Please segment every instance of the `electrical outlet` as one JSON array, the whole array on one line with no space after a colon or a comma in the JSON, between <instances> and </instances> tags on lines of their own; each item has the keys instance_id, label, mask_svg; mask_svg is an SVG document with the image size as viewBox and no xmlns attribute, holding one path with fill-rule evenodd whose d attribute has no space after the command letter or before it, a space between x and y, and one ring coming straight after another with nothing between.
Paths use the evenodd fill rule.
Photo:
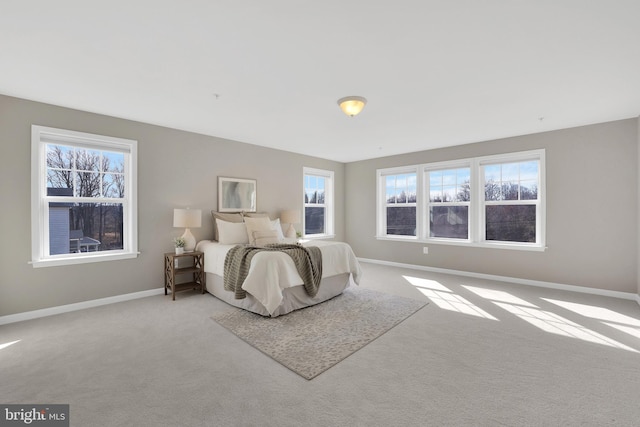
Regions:
<instances>
[{"instance_id":1,"label":"electrical outlet","mask_svg":"<svg viewBox=\"0 0 640 427\"><path fill-rule=\"evenodd\" d=\"M423 247L423 254L428 254L428 247Z\"/></svg>"}]
</instances>

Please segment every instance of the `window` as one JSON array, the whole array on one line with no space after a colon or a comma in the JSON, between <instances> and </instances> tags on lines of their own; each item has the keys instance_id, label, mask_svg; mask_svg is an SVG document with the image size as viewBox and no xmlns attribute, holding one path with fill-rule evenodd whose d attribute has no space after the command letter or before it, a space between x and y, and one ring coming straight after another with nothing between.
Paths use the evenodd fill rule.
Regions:
<instances>
[{"instance_id":1,"label":"window","mask_svg":"<svg viewBox=\"0 0 640 427\"><path fill-rule=\"evenodd\" d=\"M137 253L136 177L136 141L88 134L33 125L32 130L32 264L36 267L71 264L136 257Z\"/></svg>"},{"instance_id":2,"label":"window","mask_svg":"<svg viewBox=\"0 0 640 427\"><path fill-rule=\"evenodd\" d=\"M456 169L426 170L429 196L427 212L429 216L428 227L428 236L434 238L445 238L470 240L469 215L471 197L470 176L470 167L464 167Z\"/></svg>"},{"instance_id":3,"label":"window","mask_svg":"<svg viewBox=\"0 0 640 427\"><path fill-rule=\"evenodd\" d=\"M416 236L417 229L416 228L417 223L416 219L417 213L416 209L417 191L417 174L415 172L395 173L382 176L385 183L385 202L384 217L385 232L387 235L406 236Z\"/></svg>"},{"instance_id":4,"label":"window","mask_svg":"<svg viewBox=\"0 0 640 427\"><path fill-rule=\"evenodd\" d=\"M481 211L484 218L484 240L489 241L535 243L539 240L537 219L540 215L539 208L539 179L540 159L516 162L504 163L489 163L481 166L482 180L484 187L483 207Z\"/></svg>"},{"instance_id":5,"label":"window","mask_svg":"<svg viewBox=\"0 0 640 427\"><path fill-rule=\"evenodd\" d=\"M304 233L305 237L331 237L334 233L333 225L334 221L333 185L334 175L333 171L327 171L318 169L304 168Z\"/></svg>"},{"instance_id":6,"label":"window","mask_svg":"<svg viewBox=\"0 0 640 427\"><path fill-rule=\"evenodd\" d=\"M379 239L403 239L431 243L538 250L543 250L545 245L545 209L544 150L529 151L453 161L378 170L378 190L377 235ZM416 175L423 178L416 181Z\"/></svg>"}]
</instances>

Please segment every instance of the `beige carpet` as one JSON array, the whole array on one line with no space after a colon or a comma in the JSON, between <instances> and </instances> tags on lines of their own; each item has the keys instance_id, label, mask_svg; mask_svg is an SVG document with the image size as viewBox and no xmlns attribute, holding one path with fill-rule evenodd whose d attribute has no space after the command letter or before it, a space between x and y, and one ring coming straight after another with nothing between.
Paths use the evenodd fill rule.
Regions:
<instances>
[{"instance_id":1,"label":"beige carpet","mask_svg":"<svg viewBox=\"0 0 640 427\"><path fill-rule=\"evenodd\" d=\"M385 266L362 262L363 278L360 287L430 303L397 326L309 382L249 345L210 319L213 314L228 311L231 307L211 295L186 290L174 301L164 294L49 317L0 326L0 404L48 403L69 404L72 427L228 427L249 426L272 427L315 427L338 426L361 427L449 427L506 426L529 427L582 426L637 427L640 414L640 306L634 301ZM554 333L525 312L506 311L507 304L530 310L536 305L549 325L581 326L581 334ZM609 345L586 340L595 333L610 340ZM637 350L632 352L612 345L611 340ZM52 289L60 289L61 284L51 281ZM577 306L559 306L560 300ZM479 295L479 288L491 293ZM590 312L576 310L591 307Z\"/></svg>"},{"instance_id":2,"label":"beige carpet","mask_svg":"<svg viewBox=\"0 0 640 427\"><path fill-rule=\"evenodd\" d=\"M310 380L328 369L382 335L426 305L425 302L352 286L341 295L321 304L293 312L287 315L274 318L269 318L239 309L216 314L211 318L252 346L301 376Z\"/></svg>"}]
</instances>

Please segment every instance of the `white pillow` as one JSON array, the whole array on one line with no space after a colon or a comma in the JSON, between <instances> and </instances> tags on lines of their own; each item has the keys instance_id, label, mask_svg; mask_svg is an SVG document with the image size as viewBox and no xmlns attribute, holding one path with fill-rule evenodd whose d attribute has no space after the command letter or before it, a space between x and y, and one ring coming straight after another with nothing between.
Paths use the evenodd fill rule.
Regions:
<instances>
[{"instance_id":1,"label":"white pillow","mask_svg":"<svg viewBox=\"0 0 640 427\"><path fill-rule=\"evenodd\" d=\"M243 223L237 223L225 221L220 219L216 219L216 222L218 234L218 242L221 244L245 244L249 243L246 225Z\"/></svg>"},{"instance_id":2,"label":"white pillow","mask_svg":"<svg viewBox=\"0 0 640 427\"><path fill-rule=\"evenodd\" d=\"M276 220L271 221L271 228L277 232L277 237L279 241L283 241L284 240L284 236L282 227L280 222L280 218L274 219Z\"/></svg>"},{"instance_id":3,"label":"white pillow","mask_svg":"<svg viewBox=\"0 0 640 427\"><path fill-rule=\"evenodd\" d=\"M257 218L245 217L246 232L245 233L249 241L249 244L254 245L256 244L255 239L253 233L256 231L272 231L270 218L266 217L259 217Z\"/></svg>"},{"instance_id":4,"label":"white pillow","mask_svg":"<svg viewBox=\"0 0 640 427\"><path fill-rule=\"evenodd\" d=\"M211 211L213 218L214 226L214 230L213 239L217 241L218 239L218 233L216 220L218 219L229 222L238 223L243 223L243 218L241 213L222 213L214 211Z\"/></svg>"}]
</instances>

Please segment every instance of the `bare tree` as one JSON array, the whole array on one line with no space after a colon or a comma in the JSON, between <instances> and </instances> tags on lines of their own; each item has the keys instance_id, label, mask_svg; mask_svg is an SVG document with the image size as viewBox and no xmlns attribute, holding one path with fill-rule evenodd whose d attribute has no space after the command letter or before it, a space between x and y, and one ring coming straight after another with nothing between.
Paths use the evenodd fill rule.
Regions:
<instances>
[{"instance_id":1,"label":"bare tree","mask_svg":"<svg viewBox=\"0 0 640 427\"><path fill-rule=\"evenodd\" d=\"M48 188L70 189L73 196L90 198L103 197L110 197L121 198L125 194L124 164L120 162L113 165L109 157L98 151L74 148L55 145L49 145L47 152L47 170ZM70 211L70 229L81 229L84 235L94 237L103 243L107 229L114 229L116 236L116 245L121 247L123 235L123 208L121 204L88 203L84 202L76 204ZM111 179L105 179L108 174Z\"/></svg>"}]
</instances>

